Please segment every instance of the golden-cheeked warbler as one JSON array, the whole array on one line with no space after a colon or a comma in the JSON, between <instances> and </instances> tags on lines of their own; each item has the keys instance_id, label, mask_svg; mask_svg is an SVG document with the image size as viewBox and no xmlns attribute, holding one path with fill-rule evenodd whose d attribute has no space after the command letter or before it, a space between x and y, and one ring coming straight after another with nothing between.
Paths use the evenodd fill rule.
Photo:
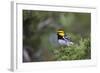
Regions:
<instances>
[{"instance_id":1,"label":"golden-cheeked warbler","mask_svg":"<svg viewBox=\"0 0 100 73\"><path fill-rule=\"evenodd\" d=\"M65 34L64 30L63 29L59 29L57 32L58 39L58 43L61 45L69 46L73 44L73 43Z\"/></svg>"}]
</instances>

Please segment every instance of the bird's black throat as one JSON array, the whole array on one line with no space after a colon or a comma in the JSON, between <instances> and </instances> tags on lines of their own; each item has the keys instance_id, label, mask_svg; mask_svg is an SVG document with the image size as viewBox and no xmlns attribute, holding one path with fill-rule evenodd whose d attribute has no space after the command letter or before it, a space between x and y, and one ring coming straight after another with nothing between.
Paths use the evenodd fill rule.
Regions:
<instances>
[{"instance_id":1,"label":"bird's black throat","mask_svg":"<svg viewBox=\"0 0 100 73\"><path fill-rule=\"evenodd\" d=\"M65 40L64 39L61 35L57 34L58 38L59 39Z\"/></svg>"}]
</instances>

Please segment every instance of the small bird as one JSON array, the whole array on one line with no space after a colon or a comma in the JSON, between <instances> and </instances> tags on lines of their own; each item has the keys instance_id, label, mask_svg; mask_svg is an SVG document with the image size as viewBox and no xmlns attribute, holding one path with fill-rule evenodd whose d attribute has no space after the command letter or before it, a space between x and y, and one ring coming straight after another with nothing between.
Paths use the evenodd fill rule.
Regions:
<instances>
[{"instance_id":1,"label":"small bird","mask_svg":"<svg viewBox=\"0 0 100 73\"><path fill-rule=\"evenodd\" d=\"M73 43L65 34L63 29L59 29L57 32L58 39L58 43L61 45L68 46L72 45Z\"/></svg>"}]
</instances>

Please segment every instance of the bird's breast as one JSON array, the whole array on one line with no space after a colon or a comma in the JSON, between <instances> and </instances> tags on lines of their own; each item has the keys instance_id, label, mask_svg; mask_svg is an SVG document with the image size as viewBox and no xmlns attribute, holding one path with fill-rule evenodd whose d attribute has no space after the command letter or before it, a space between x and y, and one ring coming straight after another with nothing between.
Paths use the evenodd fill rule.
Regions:
<instances>
[{"instance_id":1,"label":"bird's breast","mask_svg":"<svg viewBox=\"0 0 100 73\"><path fill-rule=\"evenodd\" d=\"M64 45L69 46L73 44L74 43L67 40L65 40L59 39L58 41L60 45Z\"/></svg>"}]
</instances>

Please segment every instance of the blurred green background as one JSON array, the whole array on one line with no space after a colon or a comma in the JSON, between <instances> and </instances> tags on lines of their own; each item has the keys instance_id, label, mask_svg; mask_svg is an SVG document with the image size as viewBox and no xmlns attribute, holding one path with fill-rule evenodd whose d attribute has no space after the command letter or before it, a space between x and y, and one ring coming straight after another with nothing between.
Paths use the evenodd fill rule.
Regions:
<instances>
[{"instance_id":1,"label":"blurred green background","mask_svg":"<svg viewBox=\"0 0 100 73\"><path fill-rule=\"evenodd\" d=\"M91 30L91 14L89 13L83 13L67 12L63 12L45 11L39 11L27 10L23 10L23 62L30 62L47 61L52 61L69 60L78 60L91 59L91 40L90 36ZM70 37L73 42L74 42L74 45L67 47L68 46L64 47L59 46L58 42L57 41L57 30L60 29L64 29L64 30L68 37Z\"/></svg>"}]
</instances>

